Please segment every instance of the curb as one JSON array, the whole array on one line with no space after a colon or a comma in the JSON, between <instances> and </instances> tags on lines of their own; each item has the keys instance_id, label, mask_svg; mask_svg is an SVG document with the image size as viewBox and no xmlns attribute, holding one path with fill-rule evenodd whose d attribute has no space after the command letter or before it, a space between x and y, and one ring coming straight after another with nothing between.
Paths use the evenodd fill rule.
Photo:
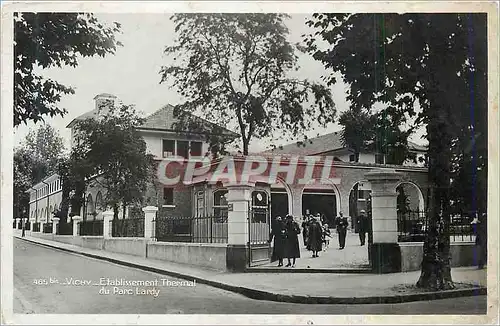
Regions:
<instances>
[{"instance_id":1,"label":"curb","mask_svg":"<svg viewBox=\"0 0 500 326\"><path fill-rule=\"evenodd\" d=\"M332 274L373 274L373 270L366 268L357 268L359 269L352 268L348 268L344 269L340 268L325 269L311 268L289 268L281 269L273 267L266 268L252 267L246 269L243 273L306 273L311 274L315 273Z\"/></svg>"},{"instance_id":2,"label":"curb","mask_svg":"<svg viewBox=\"0 0 500 326\"><path fill-rule=\"evenodd\" d=\"M185 274L137 264L125 261L77 251L59 247L16 236L14 237L28 242L58 250L72 253L129 267L135 268L160 274L191 281L195 280L198 283L207 285L240 294L251 299L280 302L308 304L389 304L455 298L483 295L487 294L487 287L477 287L465 289L451 290L411 294L378 296L366 297L340 297L310 296L292 295L280 294L243 287L237 286L193 276Z\"/></svg>"}]
</instances>

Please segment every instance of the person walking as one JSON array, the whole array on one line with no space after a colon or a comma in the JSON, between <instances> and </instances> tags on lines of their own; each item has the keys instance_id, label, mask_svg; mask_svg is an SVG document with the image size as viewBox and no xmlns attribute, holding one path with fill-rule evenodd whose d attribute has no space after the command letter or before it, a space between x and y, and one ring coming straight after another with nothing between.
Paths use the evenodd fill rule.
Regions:
<instances>
[{"instance_id":1,"label":"person walking","mask_svg":"<svg viewBox=\"0 0 500 326\"><path fill-rule=\"evenodd\" d=\"M477 247L477 259L478 269L483 269L485 264L487 264L487 245L486 241L487 237L486 222L486 213L481 214L479 219L477 212L475 217L471 223L473 230L474 235L476 236L475 240L475 244Z\"/></svg>"},{"instance_id":2,"label":"person walking","mask_svg":"<svg viewBox=\"0 0 500 326\"><path fill-rule=\"evenodd\" d=\"M305 247L308 247L308 237L309 221L309 217L306 215L304 215L302 225L302 230L303 242Z\"/></svg>"},{"instance_id":3,"label":"person walking","mask_svg":"<svg viewBox=\"0 0 500 326\"><path fill-rule=\"evenodd\" d=\"M341 250L345 248L346 234L347 234L348 222L347 218L343 216L343 212L339 212L339 216L337 218L336 224L336 228L339 238L339 249Z\"/></svg>"},{"instance_id":4,"label":"person walking","mask_svg":"<svg viewBox=\"0 0 500 326\"><path fill-rule=\"evenodd\" d=\"M360 246L364 246L366 238L366 234L368 231L368 219L365 210L361 210L357 220L358 226L358 233L360 241Z\"/></svg>"},{"instance_id":5,"label":"person walking","mask_svg":"<svg viewBox=\"0 0 500 326\"><path fill-rule=\"evenodd\" d=\"M330 228L328 224L326 223L324 223L322 229L322 240L324 247L324 249L322 250L326 252L329 246L329 244L331 236Z\"/></svg>"},{"instance_id":6,"label":"person walking","mask_svg":"<svg viewBox=\"0 0 500 326\"><path fill-rule=\"evenodd\" d=\"M293 216L287 214L285 223L286 235L284 254L284 257L288 259L288 263L285 267L295 267L296 258L300 258L300 253L298 237L300 233L300 228L297 222L294 221ZM291 263L291 259L293 260Z\"/></svg>"},{"instance_id":7,"label":"person walking","mask_svg":"<svg viewBox=\"0 0 500 326\"><path fill-rule=\"evenodd\" d=\"M273 251L272 257L278 260L278 267L283 266L284 248L286 239L286 230L285 225L280 216L278 216L273 224L271 231L270 238L268 242L271 243L274 238Z\"/></svg>"},{"instance_id":8,"label":"person walking","mask_svg":"<svg viewBox=\"0 0 500 326\"><path fill-rule=\"evenodd\" d=\"M309 243L310 249L313 253L313 258L319 257L318 256L318 251L319 253L322 249L322 228L318 221L313 217L309 227Z\"/></svg>"}]
</instances>

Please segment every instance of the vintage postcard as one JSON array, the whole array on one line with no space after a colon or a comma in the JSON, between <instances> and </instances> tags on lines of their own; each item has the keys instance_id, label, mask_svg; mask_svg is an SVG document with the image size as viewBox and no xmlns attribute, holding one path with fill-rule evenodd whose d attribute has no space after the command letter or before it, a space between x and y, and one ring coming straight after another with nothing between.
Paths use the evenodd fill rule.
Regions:
<instances>
[{"instance_id":1,"label":"vintage postcard","mask_svg":"<svg viewBox=\"0 0 500 326\"><path fill-rule=\"evenodd\" d=\"M2 2L1 202L2 322L8 325L47 324L374 324L417 323L498 324L498 171L499 2L403 2L212 1L118 2L105 1L9 2Z\"/></svg>"}]
</instances>

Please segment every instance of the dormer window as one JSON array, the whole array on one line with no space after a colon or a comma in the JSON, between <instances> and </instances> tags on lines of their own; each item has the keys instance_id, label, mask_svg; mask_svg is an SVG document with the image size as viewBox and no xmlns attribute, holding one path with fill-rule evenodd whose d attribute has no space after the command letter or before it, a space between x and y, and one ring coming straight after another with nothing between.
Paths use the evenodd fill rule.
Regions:
<instances>
[{"instance_id":1,"label":"dormer window","mask_svg":"<svg viewBox=\"0 0 500 326\"><path fill-rule=\"evenodd\" d=\"M173 156L175 152L175 140L163 139L163 158Z\"/></svg>"},{"instance_id":2,"label":"dormer window","mask_svg":"<svg viewBox=\"0 0 500 326\"><path fill-rule=\"evenodd\" d=\"M188 158L189 156L189 141L177 141L177 156L183 157L184 158Z\"/></svg>"},{"instance_id":3,"label":"dormer window","mask_svg":"<svg viewBox=\"0 0 500 326\"><path fill-rule=\"evenodd\" d=\"M203 152L202 147L202 142L198 141L177 140L167 139L163 139L162 142L163 158L174 156L177 156L185 158L194 157L201 157Z\"/></svg>"}]
</instances>

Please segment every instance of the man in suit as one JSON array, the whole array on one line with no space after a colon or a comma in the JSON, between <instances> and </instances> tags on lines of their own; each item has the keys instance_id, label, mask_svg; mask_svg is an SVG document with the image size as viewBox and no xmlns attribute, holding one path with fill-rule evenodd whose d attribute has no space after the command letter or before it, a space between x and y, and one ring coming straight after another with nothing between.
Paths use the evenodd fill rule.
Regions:
<instances>
[{"instance_id":1,"label":"man in suit","mask_svg":"<svg viewBox=\"0 0 500 326\"><path fill-rule=\"evenodd\" d=\"M361 210L357 220L359 232L358 235L359 235L360 243L361 246L364 246L366 237L366 233L368 232L368 218L365 210Z\"/></svg>"},{"instance_id":2,"label":"man in suit","mask_svg":"<svg viewBox=\"0 0 500 326\"><path fill-rule=\"evenodd\" d=\"M345 248L345 241L347 232L348 224L347 218L343 216L343 212L341 210L336 220L336 227L339 238L339 249L341 249L341 250Z\"/></svg>"}]
</instances>

